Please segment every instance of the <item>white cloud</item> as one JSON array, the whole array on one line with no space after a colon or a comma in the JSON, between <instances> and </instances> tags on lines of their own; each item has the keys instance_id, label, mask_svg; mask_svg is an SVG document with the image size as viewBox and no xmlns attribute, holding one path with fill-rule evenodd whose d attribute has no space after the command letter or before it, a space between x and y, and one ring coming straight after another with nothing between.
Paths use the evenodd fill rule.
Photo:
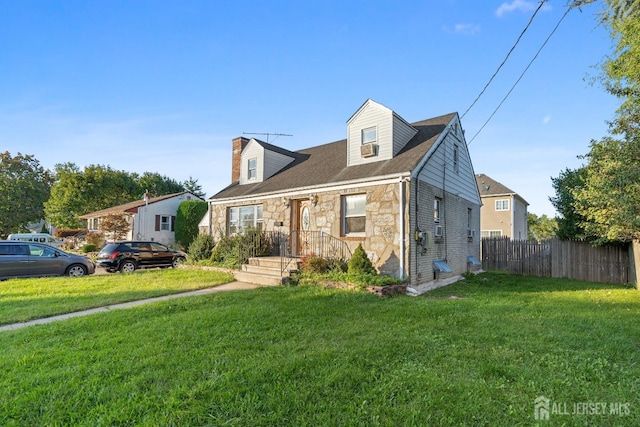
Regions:
<instances>
[{"instance_id":1,"label":"white cloud","mask_svg":"<svg viewBox=\"0 0 640 427\"><path fill-rule=\"evenodd\" d=\"M534 10L536 7L537 2L522 0L514 0L510 3L502 3L496 11L496 16L500 17L507 13L510 13L515 11L526 12ZM551 10L551 5L545 4L542 8L543 11Z\"/></svg>"},{"instance_id":2,"label":"white cloud","mask_svg":"<svg viewBox=\"0 0 640 427\"><path fill-rule=\"evenodd\" d=\"M467 24L455 24L454 28L454 32L459 34L470 35L474 34L481 30L479 25Z\"/></svg>"},{"instance_id":3,"label":"white cloud","mask_svg":"<svg viewBox=\"0 0 640 427\"><path fill-rule=\"evenodd\" d=\"M551 120L551 115L547 115L543 118L542 123L544 124L548 124Z\"/></svg>"}]
</instances>

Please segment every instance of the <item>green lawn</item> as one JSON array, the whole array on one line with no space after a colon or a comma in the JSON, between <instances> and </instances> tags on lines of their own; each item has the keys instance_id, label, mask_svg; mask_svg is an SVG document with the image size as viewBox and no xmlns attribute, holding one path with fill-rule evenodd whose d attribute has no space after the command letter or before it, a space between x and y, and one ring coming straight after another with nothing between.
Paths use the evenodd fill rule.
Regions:
<instances>
[{"instance_id":1,"label":"green lawn","mask_svg":"<svg viewBox=\"0 0 640 427\"><path fill-rule=\"evenodd\" d=\"M179 299L0 333L0 425L117 425L348 426L569 425L640 426L640 328L635 324L640 314L639 293L631 288L571 281L510 276L497 273L488 273L419 297L380 298L366 293L314 287L281 287L229 292ZM541 395L550 399L550 421L535 421L534 400ZM606 414L594 413L595 402L607 402ZM610 414L611 408L619 408L623 415Z\"/></svg>"},{"instance_id":2,"label":"green lawn","mask_svg":"<svg viewBox=\"0 0 640 427\"><path fill-rule=\"evenodd\" d=\"M56 278L16 279L0 281L0 325L19 322L123 302L210 287L235 280L232 275L215 271L206 271L191 269L156 269L135 272L129 275L123 274L95 275L77 278L63 277Z\"/></svg>"}]
</instances>

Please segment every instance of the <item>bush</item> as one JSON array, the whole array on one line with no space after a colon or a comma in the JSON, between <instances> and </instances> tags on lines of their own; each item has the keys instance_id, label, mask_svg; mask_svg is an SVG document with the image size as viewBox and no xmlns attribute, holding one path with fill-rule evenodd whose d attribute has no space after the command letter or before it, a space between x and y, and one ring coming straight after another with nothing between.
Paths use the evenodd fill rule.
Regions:
<instances>
[{"instance_id":1,"label":"bush","mask_svg":"<svg viewBox=\"0 0 640 427\"><path fill-rule=\"evenodd\" d=\"M221 236L214 250L213 250L210 258L213 263L230 268L237 268L241 264L238 259L238 247L240 236Z\"/></svg>"},{"instance_id":2,"label":"bush","mask_svg":"<svg viewBox=\"0 0 640 427\"><path fill-rule=\"evenodd\" d=\"M81 247L81 252L87 254L85 253L96 252L97 250L97 246L93 244L86 244Z\"/></svg>"},{"instance_id":3,"label":"bush","mask_svg":"<svg viewBox=\"0 0 640 427\"><path fill-rule=\"evenodd\" d=\"M196 262L202 260L209 259L215 246L214 238L210 235L206 234L200 234L191 243L188 248L188 255L190 260Z\"/></svg>"},{"instance_id":4,"label":"bush","mask_svg":"<svg viewBox=\"0 0 640 427\"><path fill-rule=\"evenodd\" d=\"M91 245L97 247L95 248L104 246L105 241L104 236L102 232L90 232L86 234L86 239L87 245Z\"/></svg>"},{"instance_id":5,"label":"bush","mask_svg":"<svg viewBox=\"0 0 640 427\"><path fill-rule=\"evenodd\" d=\"M311 274L324 274L330 272L347 272L347 264L343 260L335 258L325 258L312 253L301 258L301 272Z\"/></svg>"},{"instance_id":6,"label":"bush","mask_svg":"<svg viewBox=\"0 0 640 427\"><path fill-rule=\"evenodd\" d=\"M368 257L361 244L359 244L348 263L348 270L347 270L350 275L369 274L376 275L377 272L371 261Z\"/></svg>"},{"instance_id":7,"label":"bush","mask_svg":"<svg viewBox=\"0 0 640 427\"><path fill-rule=\"evenodd\" d=\"M198 200L188 200L182 202L179 206L176 214L175 237L176 242L177 242L184 247L190 247L191 243L196 239L199 233L198 224L206 213L209 205L205 202Z\"/></svg>"}]
</instances>

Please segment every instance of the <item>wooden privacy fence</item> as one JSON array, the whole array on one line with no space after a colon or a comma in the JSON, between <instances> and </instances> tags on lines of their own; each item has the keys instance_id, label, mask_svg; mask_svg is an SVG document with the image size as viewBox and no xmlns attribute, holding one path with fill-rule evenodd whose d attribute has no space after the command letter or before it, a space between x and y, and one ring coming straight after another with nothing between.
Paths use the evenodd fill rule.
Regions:
<instances>
[{"instance_id":1,"label":"wooden privacy fence","mask_svg":"<svg viewBox=\"0 0 640 427\"><path fill-rule=\"evenodd\" d=\"M511 273L516 274L560 278L568 278L596 282L621 283L629 283L629 266L630 262L628 245L618 246L602 246L594 247L589 242L573 241L563 241L555 239L540 242L519 240L511 240L507 237L483 238L481 242L481 251L483 270L507 270Z\"/></svg>"}]
</instances>

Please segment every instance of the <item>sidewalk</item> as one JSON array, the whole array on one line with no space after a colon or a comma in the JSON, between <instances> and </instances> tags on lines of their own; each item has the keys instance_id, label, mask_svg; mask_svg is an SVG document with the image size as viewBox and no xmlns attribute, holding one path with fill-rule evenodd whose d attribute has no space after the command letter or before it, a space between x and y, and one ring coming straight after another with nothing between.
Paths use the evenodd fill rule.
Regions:
<instances>
[{"instance_id":1,"label":"sidewalk","mask_svg":"<svg viewBox=\"0 0 640 427\"><path fill-rule=\"evenodd\" d=\"M113 310L132 307L144 304L190 296L206 295L207 294L233 290L246 290L255 289L261 286L244 282L235 281L215 287L162 296L127 302L100 307L38 319L20 323L11 324L0 326L0 332L18 329L34 325L50 323L56 321L90 315L95 313L106 312Z\"/></svg>"}]
</instances>

